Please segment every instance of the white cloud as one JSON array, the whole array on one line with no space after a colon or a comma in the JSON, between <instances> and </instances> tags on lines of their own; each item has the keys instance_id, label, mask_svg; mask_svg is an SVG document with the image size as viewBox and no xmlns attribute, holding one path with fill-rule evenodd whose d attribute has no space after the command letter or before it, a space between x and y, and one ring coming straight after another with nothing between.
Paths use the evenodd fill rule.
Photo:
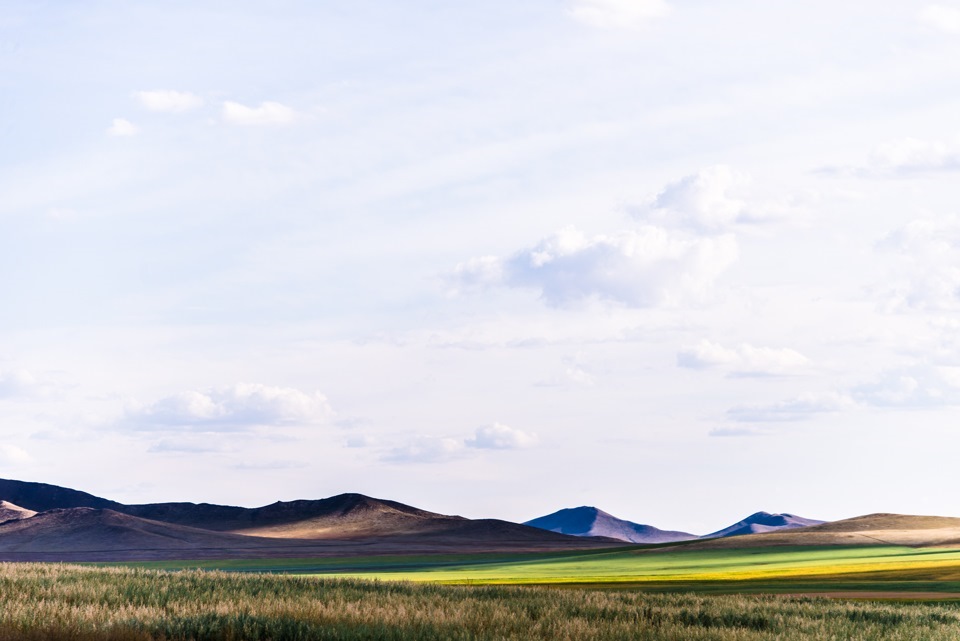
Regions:
<instances>
[{"instance_id":1,"label":"white cloud","mask_svg":"<svg viewBox=\"0 0 960 641\"><path fill-rule=\"evenodd\" d=\"M133 136L139 133L139 128L128 120L121 118L114 118L111 125L107 130L107 133L112 136L119 137L126 137Z\"/></svg>"},{"instance_id":2,"label":"white cloud","mask_svg":"<svg viewBox=\"0 0 960 641\"><path fill-rule=\"evenodd\" d=\"M671 306L690 301L703 301L712 293L716 279L738 258L738 246L735 237L730 234L707 238L690 238L655 226L644 226L636 230L625 230L612 234L589 238L574 228L568 227L544 239L534 247L520 251L508 259L489 257L468 261L457 266L455 276L458 283L466 288L482 285L499 285L537 289L546 303L552 306L563 306L593 298L619 302L631 307Z\"/></svg>"},{"instance_id":3,"label":"white cloud","mask_svg":"<svg viewBox=\"0 0 960 641\"><path fill-rule=\"evenodd\" d=\"M868 163L864 169L878 173L903 173L960 169L960 150L957 145L942 141L920 139L909 137L898 140L882 143L875 148L870 155Z\"/></svg>"},{"instance_id":4,"label":"white cloud","mask_svg":"<svg viewBox=\"0 0 960 641\"><path fill-rule=\"evenodd\" d=\"M485 449L520 449L534 446L538 441L538 437L534 434L510 427L499 422L494 424L478 428L475 433L474 437L465 440L465 445L472 448Z\"/></svg>"},{"instance_id":5,"label":"white cloud","mask_svg":"<svg viewBox=\"0 0 960 641\"><path fill-rule=\"evenodd\" d=\"M33 457L22 448L15 445L4 444L0 444L0 463L7 465L21 465L25 463L29 463L33 461Z\"/></svg>"},{"instance_id":6,"label":"white cloud","mask_svg":"<svg viewBox=\"0 0 960 641\"><path fill-rule=\"evenodd\" d=\"M749 175L726 165L716 165L687 176L666 186L649 205L633 209L633 214L639 218L670 227L684 227L709 232L716 232L740 224L755 224L774 221L799 213L799 207L789 202L758 202L749 189L753 181Z\"/></svg>"},{"instance_id":7,"label":"white cloud","mask_svg":"<svg viewBox=\"0 0 960 641\"><path fill-rule=\"evenodd\" d=\"M867 405L882 407L924 408L960 405L960 367L950 366L926 366L891 370L883 373L876 381L856 387L852 393L856 400Z\"/></svg>"},{"instance_id":8,"label":"white cloud","mask_svg":"<svg viewBox=\"0 0 960 641\"><path fill-rule=\"evenodd\" d=\"M62 385L56 381L45 377L39 378L30 371L23 369L4 371L0 369L0 399L22 399L47 396L61 389Z\"/></svg>"},{"instance_id":9,"label":"white cloud","mask_svg":"<svg viewBox=\"0 0 960 641\"><path fill-rule=\"evenodd\" d=\"M951 34L960 34L960 8L938 4L932 4L924 7L919 14L920 21L925 24Z\"/></svg>"},{"instance_id":10,"label":"white cloud","mask_svg":"<svg viewBox=\"0 0 960 641\"><path fill-rule=\"evenodd\" d=\"M452 438L428 437L419 437L406 444L392 448L383 455L382 459L389 462L408 463L436 463L448 461L462 456L464 452L464 441Z\"/></svg>"},{"instance_id":11,"label":"white cloud","mask_svg":"<svg viewBox=\"0 0 960 641\"><path fill-rule=\"evenodd\" d=\"M570 10L570 14L579 21L592 26L603 28L636 29L646 24L650 19L660 17L668 13L669 7L664 0L575 0Z\"/></svg>"},{"instance_id":12,"label":"white cloud","mask_svg":"<svg viewBox=\"0 0 960 641\"><path fill-rule=\"evenodd\" d=\"M161 399L152 404L127 410L126 423L145 429L194 429L198 431L228 431L257 426L272 426L314 424L323 422L331 418L332 412L325 396L317 392L308 393L296 389L244 383L203 392L188 391Z\"/></svg>"},{"instance_id":13,"label":"white cloud","mask_svg":"<svg viewBox=\"0 0 960 641\"><path fill-rule=\"evenodd\" d=\"M853 406L853 401L846 395L835 393L819 395L804 395L767 405L743 405L729 409L726 413L729 420L740 423L780 422L805 420L820 415L838 412Z\"/></svg>"},{"instance_id":14,"label":"white cloud","mask_svg":"<svg viewBox=\"0 0 960 641\"><path fill-rule=\"evenodd\" d=\"M297 112L290 108L279 103L269 101L261 103L259 107L249 107L242 104L230 101L225 101L222 108L222 116L224 121L231 124L256 126L261 125L284 125L292 123L297 119Z\"/></svg>"},{"instance_id":15,"label":"white cloud","mask_svg":"<svg viewBox=\"0 0 960 641\"><path fill-rule=\"evenodd\" d=\"M758 429L743 427L719 427L711 430L710 429L709 436L714 437L728 438L735 437L747 437L762 436L767 433Z\"/></svg>"},{"instance_id":16,"label":"white cloud","mask_svg":"<svg viewBox=\"0 0 960 641\"><path fill-rule=\"evenodd\" d=\"M24 450L17 446L6 444L0 444L0 463L7 465L17 465L32 462L32 457Z\"/></svg>"},{"instance_id":17,"label":"white cloud","mask_svg":"<svg viewBox=\"0 0 960 641\"><path fill-rule=\"evenodd\" d=\"M696 369L719 368L727 370L737 375L756 376L786 374L803 368L809 364L809 360L796 350L785 348L756 347L748 344L741 344L730 348L702 339L698 344L681 348L677 355L677 364L681 367Z\"/></svg>"},{"instance_id":18,"label":"white cloud","mask_svg":"<svg viewBox=\"0 0 960 641\"><path fill-rule=\"evenodd\" d=\"M915 310L955 310L960 308L960 216L945 216L936 218L917 219L887 234L877 245L878 250L893 252L901 259L892 267L890 277L877 287L884 299L886 308L893 311Z\"/></svg>"},{"instance_id":19,"label":"white cloud","mask_svg":"<svg viewBox=\"0 0 960 641\"><path fill-rule=\"evenodd\" d=\"M154 90L152 91L140 91L133 93L137 100L147 109L153 111L173 113L182 113L202 106L205 102L201 97L191 93L171 90Z\"/></svg>"},{"instance_id":20,"label":"white cloud","mask_svg":"<svg viewBox=\"0 0 960 641\"><path fill-rule=\"evenodd\" d=\"M929 140L909 137L888 141L878 144L861 164L823 167L820 172L831 175L849 175L864 178L900 177L931 172L943 172L960 170L960 143L956 140Z\"/></svg>"},{"instance_id":21,"label":"white cloud","mask_svg":"<svg viewBox=\"0 0 960 641\"><path fill-rule=\"evenodd\" d=\"M203 454L224 452L230 449L218 435L216 440L189 438L165 439L159 441L150 446L147 451L151 453Z\"/></svg>"},{"instance_id":22,"label":"white cloud","mask_svg":"<svg viewBox=\"0 0 960 641\"><path fill-rule=\"evenodd\" d=\"M400 445L392 447L383 452L381 460L398 463L437 463L460 459L466 457L471 449L511 450L530 448L538 443L537 435L497 423L477 428L473 436L464 439L451 437L417 436ZM375 442L371 440L364 439L348 443L348 447L365 447Z\"/></svg>"}]
</instances>

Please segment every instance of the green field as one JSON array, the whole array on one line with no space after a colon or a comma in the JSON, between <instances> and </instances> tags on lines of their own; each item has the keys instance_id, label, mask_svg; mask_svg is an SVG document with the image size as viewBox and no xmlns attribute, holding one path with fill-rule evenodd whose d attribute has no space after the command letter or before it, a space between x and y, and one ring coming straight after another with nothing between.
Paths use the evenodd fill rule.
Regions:
<instances>
[{"instance_id":1,"label":"green field","mask_svg":"<svg viewBox=\"0 0 960 641\"><path fill-rule=\"evenodd\" d=\"M316 576L335 576L392 581L427 582L449 584L586 586L593 587L629 587L657 591L744 592L821 592L852 591L960 594L960 549L916 548L892 546L856 547L760 548L735 550L686 551L681 548L650 549L636 547L575 552L499 555L494 554L369 557L334 559L291 559L137 563L132 565L157 569L215 569L245 572L269 572Z\"/></svg>"}]
</instances>

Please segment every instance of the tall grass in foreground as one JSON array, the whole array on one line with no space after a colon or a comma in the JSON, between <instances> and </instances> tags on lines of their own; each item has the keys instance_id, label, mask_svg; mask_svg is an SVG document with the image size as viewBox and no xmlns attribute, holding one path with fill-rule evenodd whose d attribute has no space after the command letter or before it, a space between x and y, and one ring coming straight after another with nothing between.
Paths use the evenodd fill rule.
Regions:
<instances>
[{"instance_id":1,"label":"tall grass in foreground","mask_svg":"<svg viewBox=\"0 0 960 641\"><path fill-rule=\"evenodd\" d=\"M857 640L934 641L960 638L960 606L937 604L890 604L783 597L656 595L625 591L600 591L505 587L463 587L192 571L171 573L140 569L21 564L0 565L0 640L28 639L115 640L175 639L218 640L512 640L545 639L597 641L626 639L746 641L751 640Z\"/></svg>"}]
</instances>

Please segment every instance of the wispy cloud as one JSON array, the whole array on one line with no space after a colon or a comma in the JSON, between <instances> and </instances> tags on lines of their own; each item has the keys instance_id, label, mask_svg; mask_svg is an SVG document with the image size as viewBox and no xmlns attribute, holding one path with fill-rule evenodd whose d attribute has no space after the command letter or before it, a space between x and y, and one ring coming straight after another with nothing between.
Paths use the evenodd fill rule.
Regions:
<instances>
[{"instance_id":1,"label":"wispy cloud","mask_svg":"<svg viewBox=\"0 0 960 641\"><path fill-rule=\"evenodd\" d=\"M931 4L924 7L919 14L919 19L922 23L950 34L960 35L960 7L938 4Z\"/></svg>"},{"instance_id":2,"label":"wispy cloud","mask_svg":"<svg viewBox=\"0 0 960 641\"><path fill-rule=\"evenodd\" d=\"M785 348L756 347L745 343L730 348L702 339L698 344L682 347L677 354L677 364L681 367L695 369L719 368L740 376L773 376L797 372L809 365L809 361L804 355L793 349Z\"/></svg>"},{"instance_id":3,"label":"wispy cloud","mask_svg":"<svg viewBox=\"0 0 960 641\"><path fill-rule=\"evenodd\" d=\"M494 423L476 429L472 436L464 438L425 436L418 436L386 450L381 456L382 460L399 463L439 463L468 457L471 450L515 450L533 447L540 441L536 434L498 423Z\"/></svg>"},{"instance_id":4,"label":"wispy cloud","mask_svg":"<svg viewBox=\"0 0 960 641\"><path fill-rule=\"evenodd\" d=\"M500 423L478 428L472 438L468 438L464 442L467 447L482 449L520 449L534 446L538 441L538 437L534 434L522 431Z\"/></svg>"},{"instance_id":5,"label":"wispy cloud","mask_svg":"<svg viewBox=\"0 0 960 641\"><path fill-rule=\"evenodd\" d=\"M608 29L628 29L633 30L645 26L649 20L666 15L669 11L669 5L663 0L575 0L569 11L572 16L583 23L596 27Z\"/></svg>"},{"instance_id":6,"label":"wispy cloud","mask_svg":"<svg viewBox=\"0 0 960 641\"><path fill-rule=\"evenodd\" d=\"M0 444L0 463L7 465L19 465L29 463L33 461L33 457L25 450L17 446L8 444Z\"/></svg>"},{"instance_id":7,"label":"wispy cloud","mask_svg":"<svg viewBox=\"0 0 960 641\"><path fill-rule=\"evenodd\" d=\"M803 395L771 404L740 405L726 411L727 419L739 423L774 423L805 420L819 415L835 413L854 406L853 402L848 396L836 393L816 395Z\"/></svg>"},{"instance_id":8,"label":"wispy cloud","mask_svg":"<svg viewBox=\"0 0 960 641\"><path fill-rule=\"evenodd\" d=\"M203 98L192 93L172 90L154 90L150 91L138 91L134 93L135 98L139 101L142 106L149 110L158 112L181 113L201 107L204 103Z\"/></svg>"},{"instance_id":9,"label":"wispy cloud","mask_svg":"<svg viewBox=\"0 0 960 641\"><path fill-rule=\"evenodd\" d=\"M110 136L119 137L128 137L133 136L139 133L139 127L138 127L128 120L121 118L114 118L111 125L107 130L107 132Z\"/></svg>"},{"instance_id":10,"label":"wispy cloud","mask_svg":"<svg viewBox=\"0 0 960 641\"><path fill-rule=\"evenodd\" d=\"M298 117L297 112L291 108L277 102L267 101L262 103L257 107L249 107L237 102L225 101L222 107L222 116L224 121L230 124L248 126L288 125L296 121Z\"/></svg>"}]
</instances>

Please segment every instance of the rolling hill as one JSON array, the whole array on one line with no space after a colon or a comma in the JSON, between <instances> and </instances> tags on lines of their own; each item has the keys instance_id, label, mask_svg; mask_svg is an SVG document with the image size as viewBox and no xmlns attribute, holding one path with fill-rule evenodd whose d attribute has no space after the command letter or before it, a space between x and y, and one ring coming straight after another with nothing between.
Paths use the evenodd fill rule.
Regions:
<instances>
[{"instance_id":1,"label":"rolling hill","mask_svg":"<svg viewBox=\"0 0 960 641\"><path fill-rule=\"evenodd\" d=\"M960 547L960 518L879 513L805 527L731 537L717 538L695 542L686 547L693 549L717 549L778 546L899 545L913 547Z\"/></svg>"},{"instance_id":2,"label":"rolling hill","mask_svg":"<svg viewBox=\"0 0 960 641\"><path fill-rule=\"evenodd\" d=\"M682 541L696 539L696 535L677 531L664 531L652 526L639 524L621 519L594 507L582 506L582 507L562 509L554 513L525 522L526 525L564 534L583 537L605 537L633 543L650 544Z\"/></svg>"}]
</instances>

